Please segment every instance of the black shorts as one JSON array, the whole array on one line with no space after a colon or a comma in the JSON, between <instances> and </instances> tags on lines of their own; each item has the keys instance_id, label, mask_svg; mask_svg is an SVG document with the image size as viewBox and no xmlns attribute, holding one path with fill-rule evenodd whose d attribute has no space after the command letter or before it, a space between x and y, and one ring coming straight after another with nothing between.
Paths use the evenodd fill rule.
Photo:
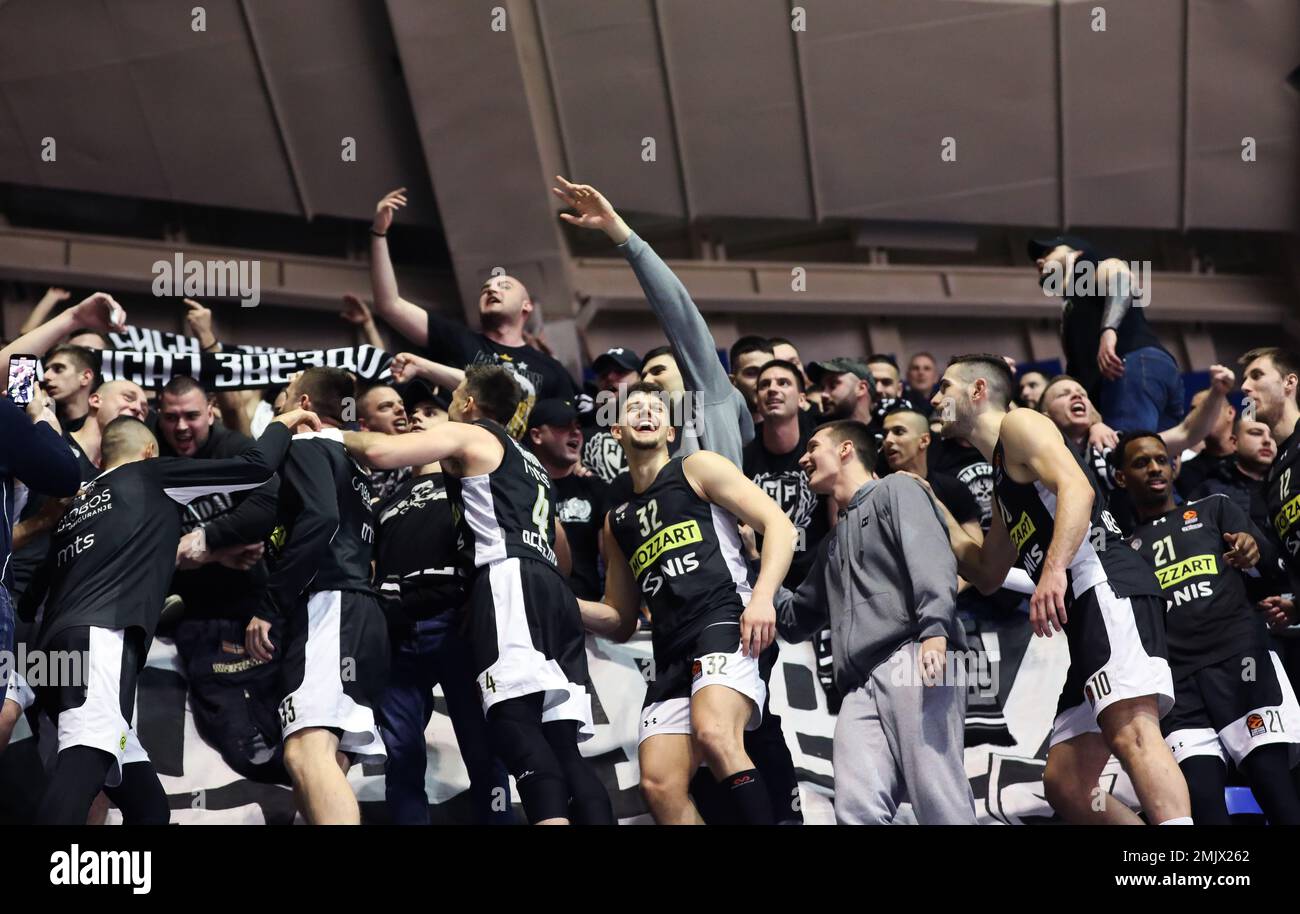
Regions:
<instances>
[{"instance_id":1,"label":"black shorts","mask_svg":"<svg viewBox=\"0 0 1300 914\"><path fill-rule=\"evenodd\" d=\"M1165 624L1166 600L1152 595L1117 596L1109 583L1100 583L1076 598L1068 611L1065 628L1071 659L1050 738L1050 746L1088 732L1101 732L1096 717L1114 702L1146 696L1157 696L1162 718L1172 708L1174 700L1173 682L1167 658Z\"/></svg>"},{"instance_id":2,"label":"black shorts","mask_svg":"<svg viewBox=\"0 0 1300 914\"><path fill-rule=\"evenodd\" d=\"M471 586L467 606L467 627L485 714L500 701L543 692L543 722L566 719L579 722L579 741L594 735L585 635L577 600L558 571L547 563L530 559L508 558L478 569Z\"/></svg>"},{"instance_id":3,"label":"black shorts","mask_svg":"<svg viewBox=\"0 0 1300 914\"><path fill-rule=\"evenodd\" d=\"M745 656L741 650L738 614L731 612L711 617L720 620L706 623L682 651L679 647L670 658L661 659L657 655L653 667L645 673L648 681L639 730L639 742L657 734L691 734L690 701L695 692L709 685L725 685L750 699L755 707L746 728L753 731L761 724L763 708L766 702L766 684L761 674L759 658Z\"/></svg>"},{"instance_id":4,"label":"black shorts","mask_svg":"<svg viewBox=\"0 0 1300 914\"><path fill-rule=\"evenodd\" d=\"M386 759L386 753L372 712L387 684L390 660L387 623L376 597L367 593L344 591L321 591L298 603L285 626L281 675L284 696L278 705L283 739L302 729L319 728L334 731L340 738L339 750L359 761Z\"/></svg>"},{"instance_id":5,"label":"black shorts","mask_svg":"<svg viewBox=\"0 0 1300 914\"><path fill-rule=\"evenodd\" d=\"M1175 680L1175 706L1161 721L1162 734L1178 762L1196 756L1210 756L1238 763L1257 747L1276 743L1300 745L1300 706L1277 655L1261 646L1240 653Z\"/></svg>"}]
</instances>

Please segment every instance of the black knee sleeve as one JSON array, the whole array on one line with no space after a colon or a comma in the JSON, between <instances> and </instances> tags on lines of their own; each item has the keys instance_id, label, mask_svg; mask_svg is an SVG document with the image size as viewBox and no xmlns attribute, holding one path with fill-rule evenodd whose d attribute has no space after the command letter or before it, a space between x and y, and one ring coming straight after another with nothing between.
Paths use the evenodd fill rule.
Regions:
<instances>
[{"instance_id":1,"label":"black knee sleeve","mask_svg":"<svg viewBox=\"0 0 1300 914\"><path fill-rule=\"evenodd\" d=\"M542 693L530 695L504 701L492 706L487 715L489 737L494 750L515 780L529 824L548 819L569 817L570 790L564 772L544 734L541 722Z\"/></svg>"},{"instance_id":2,"label":"black knee sleeve","mask_svg":"<svg viewBox=\"0 0 1300 914\"><path fill-rule=\"evenodd\" d=\"M1290 744L1273 744L1257 748L1243 759L1240 767L1247 779L1256 800L1271 825L1300 825L1300 796L1291 778L1290 761Z\"/></svg>"},{"instance_id":3,"label":"black knee sleeve","mask_svg":"<svg viewBox=\"0 0 1300 914\"><path fill-rule=\"evenodd\" d=\"M170 820L170 810L168 801L155 769L150 761L123 765L121 785L104 791L121 812L124 825L167 825Z\"/></svg>"},{"instance_id":4,"label":"black knee sleeve","mask_svg":"<svg viewBox=\"0 0 1300 914\"><path fill-rule=\"evenodd\" d=\"M1203 756L1193 756L1180 763L1189 791L1193 821L1198 825L1230 825L1225 796L1225 790L1227 782L1227 772L1225 764L1217 757Z\"/></svg>"},{"instance_id":5,"label":"black knee sleeve","mask_svg":"<svg viewBox=\"0 0 1300 914\"><path fill-rule=\"evenodd\" d=\"M571 822L582 825L611 825L615 823L611 800L608 793L595 770L581 754L577 744L578 722L569 720L551 722L541 725L544 735L563 771L571 794Z\"/></svg>"},{"instance_id":6,"label":"black knee sleeve","mask_svg":"<svg viewBox=\"0 0 1300 914\"><path fill-rule=\"evenodd\" d=\"M114 762L114 758L109 752L85 746L72 746L58 753L53 773L49 780L37 814L37 823L43 825L63 825L82 826L86 825L90 810Z\"/></svg>"}]
</instances>

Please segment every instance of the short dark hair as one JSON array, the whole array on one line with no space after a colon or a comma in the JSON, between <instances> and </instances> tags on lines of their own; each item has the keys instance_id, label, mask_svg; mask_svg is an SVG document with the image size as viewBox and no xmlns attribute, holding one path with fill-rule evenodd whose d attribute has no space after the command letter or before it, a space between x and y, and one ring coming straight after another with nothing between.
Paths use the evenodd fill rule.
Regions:
<instances>
[{"instance_id":1,"label":"short dark hair","mask_svg":"<svg viewBox=\"0 0 1300 914\"><path fill-rule=\"evenodd\" d=\"M1293 374L1300 375L1300 355L1294 351L1286 348L1273 346L1265 346L1252 349L1244 354L1237 362L1243 369L1256 359L1266 357L1270 359L1282 375Z\"/></svg>"},{"instance_id":2,"label":"short dark hair","mask_svg":"<svg viewBox=\"0 0 1300 914\"><path fill-rule=\"evenodd\" d=\"M671 346L667 345L663 345L649 350L642 359L639 373L644 373L645 367L649 362L656 358L666 355L672 356L676 362L676 356Z\"/></svg>"},{"instance_id":3,"label":"short dark hair","mask_svg":"<svg viewBox=\"0 0 1300 914\"><path fill-rule=\"evenodd\" d=\"M402 400L400 390L399 392L393 384L382 382L370 382L363 384L358 384L356 394L356 401L359 409L361 404L371 392L383 388L387 388L392 390L397 393L399 401Z\"/></svg>"},{"instance_id":4,"label":"short dark hair","mask_svg":"<svg viewBox=\"0 0 1300 914\"><path fill-rule=\"evenodd\" d=\"M917 417L928 432L930 423L930 417L923 413L913 408L902 407L888 410L883 417L882 421L886 421L893 416L903 414L909 415Z\"/></svg>"},{"instance_id":5,"label":"short dark hair","mask_svg":"<svg viewBox=\"0 0 1300 914\"><path fill-rule=\"evenodd\" d=\"M769 340L770 345L774 348L779 345L786 345L798 350L797 345L787 338L777 336L779 337L771 337Z\"/></svg>"},{"instance_id":6,"label":"short dark hair","mask_svg":"<svg viewBox=\"0 0 1300 914\"><path fill-rule=\"evenodd\" d=\"M927 351L920 351L912 355L909 360L909 364L916 359L920 357L924 357L929 359L933 362L937 361L931 353Z\"/></svg>"},{"instance_id":7,"label":"short dark hair","mask_svg":"<svg viewBox=\"0 0 1300 914\"><path fill-rule=\"evenodd\" d=\"M1134 430L1121 433L1117 443L1108 456L1108 460L1113 468L1122 469L1126 450L1131 443L1143 439L1149 438L1158 440L1168 453L1168 446L1158 433L1148 430Z\"/></svg>"},{"instance_id":8,"label":"short dark hair","mask_svg":"<svg viewBox=\"0 0 1300 914\"><path fill-rule=\"evenodd\" d=\"M875 353L868 356L866 360L867 365L882 363L890 364L897 370L899 367L897 361L894 356L887 354Z\"/></svg>"},{"instance_id":9,"label":"short dark hair","mask_svg":"<svg viewBox=\"0 0 1300 914\"><path fill-rule=\"evenodd\" d=\"M181 397L197 390L206 397L211 396L199 381L190 375L181 374L173 377L162 387L161 394L165 396Z\"/></svg>"},{"instance_id":10,"label":"short dark hair","mask_svg":"<svg viewBox=\"0 0 1300 914\"><path fill-rule=\"evenodd\" d=\"M104 333L94 328L86 326L81 326L68 333L66 338L71 339L78 336L85 335L93 335L99 337L107 342L110 342Z\"/></svg>"},{"instance_id":11,"label":"short dark hair","mask_svg":"<svg viewBox=\"0 0 1300 914\"><path fill-rule=\"evenodd\" d=\"M986 372L989 384L990 398L1002 409L1008 408L1012 399L1014 384L1010 368L1001 356L984 353L957 356L950 361L949 367L971 365L978 372Z\"/></svg>"},{"instance_id":12,"label":"short dark hair","mask_svg":"<svg viewBox=\"0 0 1300 914\"><path fill-rule=\"evenodd\" d=\"M104 465L114 463L118 457L130 448L138 447L143 441L156 439L147 424L132 416L123 415L115 418L103 429L101 440L101 458Z\"/></svg>"},{"instance_id":13,"label":"short dark hair","mask_svg":"<svg viewBox=\"0 0 1300 914\"><path fill-rule=\"evenodd\" d=\"M729 349L729 364L734 372L736 362L740 357L753 352L772 353L772 342L767 338L755 335L741 336Z\"/></svg>"},{"instance_id":14,"label":"short dark hair","mask_svg":"<svg viewBox=\"0 0 1300 914\"><path fill-rule=\"evenodd\" d=\"M47 362L57 356L64 355L77 367L78 372L89 370L92 374L92 380L88 391L92 393L98 389L102 380L99 373L100 361L94 350L78 345L64 343L55 347L47 353L42 361Z\"/></svg>"},{"instance_id":15,"label":"short dark hair","mask_svg":"<svg viewBox=\"0 0 1300 914\"><path fill-rule=\"evenodd\" d=\"M787 360L777 359L772 359L763 364L760 368L758 376L760 380L763 375L769 370L775 368L784 370L790 373L794 378L796 389L802 393L804 389L802 374L797 367L791 362Z\"/></svg>"},{"instance_id":16,"label":"short dark hair","mask_svg":"<svg viewBox=\"0 0 1300 914\"><path fill-rule=\"evenodd\" d=\"M1070 381L1083 386L1082 382L1070 375L1062 373L1054 376L1046 381L1040 395L1036 408L1041 413L1045 413L1048 404L1046 394L1049 389L1054 385L1061 382Z\"/></svg>"},{"instance_id":17,"label":"short dark hair","mask_svg":"<svg viewBox=\"0 0 1300 914\"><path fill-rule=\"evenodd\" d=\"M481 364L468 367L465 374L466 393L473 397L481 413L503 425L512 419L524 397L523 392L512 371L500 365Z\"/></svg>"},{"instance_id":18,"label":"short dark hair","mask_svg":"<svg viewBox=\"0 0 1300 914\"><path fill-rule=\"evenodd\" d=\"M305 370L297 380L296 388L300 394L305 394L309 399L312 411L322 418L327 418L339 423L343 422L343 400L354 396L355 386L352 374L342 369L327 367L313 367Z\"/></svg>"},{"instance_id":19,"label":"short dark hair","mask_svg":"<svg viewBox=\"0 0 1300 914\"><path fill-rule=\"evenodd\" d=\"M815 432L829 431L836 444L848 440L854 445L855 453L859 461L868 472L874 472L877 462L877 455L874 436L866 424L856 420L846 419L828 422L818 427Z\"/></svg>"}]
</instances>

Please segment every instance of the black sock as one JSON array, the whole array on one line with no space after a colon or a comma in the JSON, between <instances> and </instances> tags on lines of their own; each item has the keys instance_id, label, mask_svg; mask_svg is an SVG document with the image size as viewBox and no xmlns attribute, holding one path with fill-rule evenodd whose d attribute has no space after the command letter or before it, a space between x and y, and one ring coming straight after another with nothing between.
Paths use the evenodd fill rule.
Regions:
<instances>
[{"instance_id":1,"label":"black sock","mask_svg":"<svg viewBox=\"0 0 1300 914\"><path fill-rule=\"evenodd\" d=\"M37 823L43 825L62 825L85 826L92 804L103 786L107 775L115 760L108 752L77 744L57 753L54 770L49 780L37 814Z\"/></svg>"},{"instance_id":2,"label":"black sock","mask_svg":"<svg viewBox=\"0 0 1300 914\"><path fill-rule=\"evenodd\" d=\"M1192 756L1179 763L1188 787L1193 821L1199 825L1231 825L1224 793L1227 782L1227 772L1224 764L1218 757L1204 756Z\"/></svg>"},{"instance_id":3,"label":"black sock","mask_svg":"<svg viewBox=\"0 0 1300 914\"><path fill-rule=\"evenodd\" d=\"M771 802L758 770L753 768L728 775L721 782L726 788L737 811L740 823L747 825L769 825L774 824Z\"/></svg>"}]
</instances>

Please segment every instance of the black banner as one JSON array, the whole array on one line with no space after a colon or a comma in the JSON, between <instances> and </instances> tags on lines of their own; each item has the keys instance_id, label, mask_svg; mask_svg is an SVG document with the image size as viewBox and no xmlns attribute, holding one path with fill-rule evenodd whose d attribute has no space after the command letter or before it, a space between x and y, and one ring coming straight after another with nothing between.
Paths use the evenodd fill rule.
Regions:
<instances>
[{"instance_id":1,"label":"black banner","mask_svg":"<svg viewBox=\"0 0 1300 914\"><path fill-rule=\"evenodd\" d=\"M271 352L178 352L119 349L102 351L100 375L104 381L129 380L145 388L160 388L177 375L192 375L209 391L252 389L287 384L293 374L310 367L332 367L344 369L367 381L390 378L392 355L367 344L355 347Z\"/></svg>"}]
</instances>

